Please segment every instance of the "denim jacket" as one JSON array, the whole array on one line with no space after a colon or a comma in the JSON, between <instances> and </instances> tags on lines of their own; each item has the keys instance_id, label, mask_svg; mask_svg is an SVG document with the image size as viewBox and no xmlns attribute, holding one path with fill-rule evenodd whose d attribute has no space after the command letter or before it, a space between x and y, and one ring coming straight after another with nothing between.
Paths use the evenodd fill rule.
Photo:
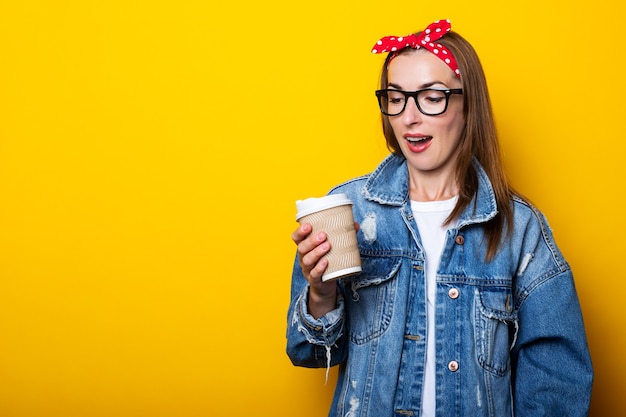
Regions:
<instances>
[{"instance_id":1,"label":"denim jacket","mask_svg":"<svg viewBox=\"0 0 626 417\"><path fill-rule=\"evenodd\" d=\"M436 279L435 335L436 341L436 417L469 416L571 417L588 415L593 373L579 302L570 268L557 247L545 218L537 209L517 197L511 201L514 210L513 231L490 262L485 262L486 240L482 225L496 214L497 208L491 184L481 166L474 161L479 180L478 192L447 235ZM331 193L345 193L352 199L355 219L360 225L358 239L362 262L362 273L337 281L339 296L336 309L316 320L307 312L308 285L295 259L287 331L287 352L295 366L326 367L341 364L329 417L358 417L420 416L427 333L424 257L419 234L410 206L408 173L405 158L390 154L372 174L349 181L333 189Z\"/></svg>"}]
</instances>

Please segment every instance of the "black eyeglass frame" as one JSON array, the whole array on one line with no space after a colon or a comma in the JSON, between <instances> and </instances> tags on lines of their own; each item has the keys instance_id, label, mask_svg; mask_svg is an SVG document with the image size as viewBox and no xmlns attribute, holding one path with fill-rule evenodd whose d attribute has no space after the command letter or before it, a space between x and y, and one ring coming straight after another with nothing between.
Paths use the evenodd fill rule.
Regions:
<instances>
[{"instance_id":1,"label":"black eyeglass frame","mask_svg":"<svg viewBox=\"0 0 626 417\"><path fill-rule=\"evenodd\" d=\"M462 95L463 93L463 88L451 89L445 89L427 88L422 90L412 91L405 91L393 89L386 89L376 90L375 92L381 113L387 116L397 116L404 112L410 97L413 98L419 111L423 114L429 116L435 116L440 115L446 112L449 102L450 96L455 94ZM445 97L445 105L442 111L438 113L427 113L421 108L417 98L418 94L425 91L435 91L444 93ZM400 93L404 95L405 99L403 108L400 112L392 114L385 112L382 105L381 98L384 94L388 94L388 92Z\"/></svg>"}]
</instances>

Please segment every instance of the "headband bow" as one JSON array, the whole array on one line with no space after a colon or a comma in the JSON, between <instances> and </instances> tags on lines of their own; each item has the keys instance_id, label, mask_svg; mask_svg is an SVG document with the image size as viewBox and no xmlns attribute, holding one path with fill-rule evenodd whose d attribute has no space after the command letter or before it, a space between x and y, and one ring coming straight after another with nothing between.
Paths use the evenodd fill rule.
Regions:
<instances>
[{"instance_id":1,"label":"headband bow","mask_svg":"<svg viewBox=\"0 0 626 417\"><path fill-rule=\"evenodd\" d=\"M451 30L451 25L449 20L438 20L431 24L423 31L418 35L412 34L404 37L388 36L382 38L375 44L372 50L374 54L390 52L394 53L406 47L410 47L416 49L425 48L439 58L450 67L457 77L460 78L460 72L456 60L448 48L439 43L434 43ZM396 57L392 56L390 60Z\"/></svg>"}]
</instances>

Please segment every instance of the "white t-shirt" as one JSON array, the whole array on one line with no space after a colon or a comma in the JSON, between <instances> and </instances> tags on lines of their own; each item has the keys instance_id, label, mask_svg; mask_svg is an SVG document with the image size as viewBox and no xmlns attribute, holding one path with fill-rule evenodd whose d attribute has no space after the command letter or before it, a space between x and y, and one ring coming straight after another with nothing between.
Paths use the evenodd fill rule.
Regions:
<instances>
[{"instance_id":1,"label":"white t-shirt","mask_svg":"<svg viewBox=\"0 0 626 417\"><path fill-rule=\"evenodd\" d=\"M425 254L425 284L427 296L427 336L426 364L423 384L422 405L422 417L434 417L436 408L436 385L435 377L436 373L435 364L435 324L434 320L436 291L436 275L445 240L447 229L454 227L454 224L443 225L456 204L458 196L448 200L427 202L411 201L411 207L417 224Z\"/></svg>"}]
</instances>

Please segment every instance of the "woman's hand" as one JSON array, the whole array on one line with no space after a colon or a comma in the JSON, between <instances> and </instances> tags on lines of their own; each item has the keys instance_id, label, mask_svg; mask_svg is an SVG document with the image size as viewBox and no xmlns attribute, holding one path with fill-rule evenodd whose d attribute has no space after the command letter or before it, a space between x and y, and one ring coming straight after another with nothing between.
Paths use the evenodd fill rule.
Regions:
<instances>
[{"instance_id":1,"label":"woman's hand","mask_svg":"<svg viewBox=\"0 0 626 417\"><path fill-rule=\"evenodd\" d=\"M326 233L320 232L312 234L312 225L305 223L296 229L292 235L292 239L297 245L299 264L303 274L309 283L310 287L309 292L308 306L309 312L313 317L318 318L331 311L336 307L337 297L337 286L335 282L322 282L321 278L328 265L328 261L322 257L330 251L331 246L327 239Z\"/></svg>"},{"instance_id":2,"label":"woman's hand","mask_svg":"<svg viewBox=\"0 0 626 417\"><path fill-rule=\"evenodd\" d=\"M337 298L337 286L334 281L326 282L322 282L322 276L328 266L328 260L322 257L327 254L331 248L330 241L329 243L325 232L319 232L312 234L312 225L304 223L293 232L292 239L297 245L299 264L304 276L310 284L309 297L307 301L309 312L313 317L318 318L331 311L336 308ZM359 231L359 224L355 222L355 230Z\"/></svg>"}]
</instances>

